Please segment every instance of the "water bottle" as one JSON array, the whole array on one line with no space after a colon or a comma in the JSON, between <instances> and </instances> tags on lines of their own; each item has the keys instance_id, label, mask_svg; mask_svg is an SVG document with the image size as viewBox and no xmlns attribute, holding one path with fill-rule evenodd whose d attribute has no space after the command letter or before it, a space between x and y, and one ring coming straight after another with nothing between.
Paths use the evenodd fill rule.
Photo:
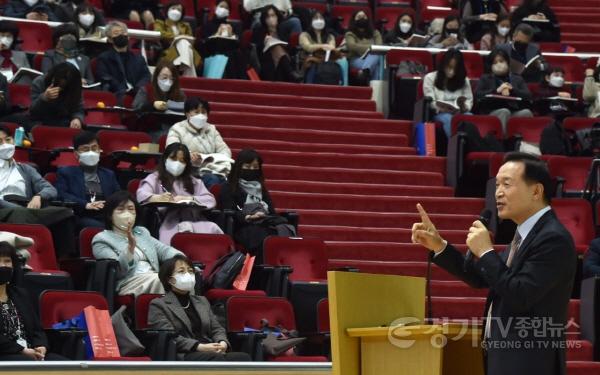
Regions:
<instances>
[{"instance_id":1,"label":"water bottle","mask_svg":"<svg viewBox=\"0 0 600 375\"><path fill-rule=\"evenodd\" d=\"M15 131L14 142L15 140L15 145L21 147L23 146L24 134L24 128L22 127L18 127Z\"/></svg>"}]
</instances>

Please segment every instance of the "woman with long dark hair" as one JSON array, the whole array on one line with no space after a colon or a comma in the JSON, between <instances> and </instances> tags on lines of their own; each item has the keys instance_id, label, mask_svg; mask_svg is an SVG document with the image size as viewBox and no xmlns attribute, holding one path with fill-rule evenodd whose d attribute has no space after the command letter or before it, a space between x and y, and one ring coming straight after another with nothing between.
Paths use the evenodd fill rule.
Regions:
<instances>
[{"instance_id":1,"label":"woman with long dark hair","mask_svg":"<svg viewBox=\"0 0 600 375\"><path fill-rule=\"evenodd\" d=\"M393 29L386 34L384 38L384 43L388 45L403 47L409 46L418 47L421 46L412 41L412 37L417 31L413 12L402 12L397 18Z\"/></svg>"},{"instance_id":2,"label":"woman with long dark hair","mask_svg":"<svg viewBox=\"0 0 600 375\"><path fill-rule=\"evenodd\" d=\"M84 113L81 80L81 75L78 69L70 63L65 62L56 65L50 69L46 75L38 77L33 81L31 89L31 96L30 117L33 122L40 122L46 125L63 126L80 129L83 125Z\"/></svg>"},{"instance_id":3,"label":"woman with long dark hair","mask_svg":"<svg viewBox=\"0 0 600 375\"><path fill-rule=\"evenodd\" d=\"M193 177L192 172L191 156L187 147L180 143L172 143L165 149L157 171L146 177L141 183L137 192L137 198L140 203L153 202L160 202L181 203L182 207L169 208L163 212L164 216L159 233L159 240L166 244L170 244L171 239L177 232L209 233L222 234L222 230L214 223L207 220L196 205L211 209L217 205L214 197L206 188L200 179Z\"/></svg>"},{"instance_id":4,"label":"woman with long dark hair","mask_svg":"<svg viewBox=\"0 0 600 375\"><path fill-rule=\"evenodd\" d=\"M258 256L258 262L262 257L262 245L265 238L271 235L277 235L279 232L277 227L281 225L289 228L285 219L278 217L266 185L262 168L263 160L259 153L251 149L244 149L239 153L229 176L228 182L222 185L219 197L219 208L226 210L234 210L234 239L243 246L250 254ZM282 230L287 228L278 227Z\"/></svg>"},{"instance_id":5,"label":"woman with long dark hair","mask_svg":"<svg viewBox=\"0 0 600 375\"><path fill-rule=\"evenodd\" d=\"M326 24L324 16L318 11L312 12L311 24L308 29L299 35L299 43L302 48L301 58L303 66L306 71L305 78L305 83L314 83L317 65L323 62L326 51L333 51L336 47L335 36L326 29Z\"/></svg>"},{"instance_id":6,"label":"woman with long dark hair","mask_svg":"<svg viewBox=\"0 0 600 375\"><path fill-rule=\"evenodd\" d=\"M501 49L497 48L492 51L488 57L487 73L480 78L475 94L478 104L478 109L481 114L496 116L500 119L503 127L503 132L506 136L506 129L508 121L511 117L533 117L533 113L528 107L530 106L531 94L526 83L520 75L512 74L509 67L510 58L507 52ZM509 98L518 98L521 100L504 100L490 99L486 97L488 95L497 95Z\"/></svg>"},{"instance_id":7,"label":"woman with long dark hair","mask_svg":"<svg viewBox=\"0 0 600 375\"><path fill-rule=\"evenodd\" d=\"M424 96L432 99L431 104L431 108L436 114L434 120L442 122L444 131L449 138L451 134L451 124L452 116L457 113L467 113L472 109L473 97L470 84L466 74L466 70L462 53L456 49L449 49L444 55L442 62L436 71L428 73L424 78L423 87Z\"/></svg>"},{"instance_id":8,"label":"woman with long dark hair","mask_svg":"<svg viewBox=\"0 0 600 375\"><path fill-rule=\"evenodd\" d=\"M152 95L149 97L153 110L159 111L163 111L167 110L167 101L180 102L182 107L186 97L181 89L179 75L178 71L174 65L169 60L161 59L157 64L152 79Z\"/></svg>"},{"instance_id":9,"label":"woman with long dark hair","mask_svg":"<svg viewBox=\"0 0 600 375\"><path fill-rule=\"evenodd\" d=\"M348 51L348 58L351 67L359 69L359 75L358 79L363 82L367 82L371 79L376 80L380 79L380 64L381 60L380 56L370 54L362 58L366 51L373 45L381 45L383 42L381 34L374 27L367 14L362 10L358 10L352 16L349 23L349 28L345 35L345 39Z\"/></svg>"}]
</instances>

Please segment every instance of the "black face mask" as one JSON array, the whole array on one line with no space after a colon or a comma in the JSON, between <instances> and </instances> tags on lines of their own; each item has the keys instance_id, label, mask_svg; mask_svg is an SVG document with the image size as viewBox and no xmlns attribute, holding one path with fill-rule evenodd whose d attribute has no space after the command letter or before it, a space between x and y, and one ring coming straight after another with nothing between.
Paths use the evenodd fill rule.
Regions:
<instances>
[{"instance_id":1,"label":"black face mask","mask_svg":"<svg viewBox=\"0 0 600 375\"><path fill-rule=\"evenodd\" d=\"M523 42L517 41L514 42L514 47L517 51L521 53L525 53L526 50L528 46L528 44Z\"/></svg>"},{"instance_id":2,"label":"black face mask","mask_svg":"<svg viewBox=\"0 0 600 375\"><path fill-rule=\"evenodd\" d=\"M127 46L128 44L128 36L126 35L121 34L116 37L113 38L113 43L115 47L119 48L123 48Z\"/></svg>"},{"instance_id":3,"label":"black face mask","mask_svg":"<svg viewBox=\"0 0 600 375\"><path fill-rule=\"evenodd\" d=\"M13 272L13 268L11 267L0 267L0 285L3 285L8 283L12 280Z\"/></svg>"},{"instance_id":4,"label":"black face mask","mask_svg":"<svg viewBox=\"0 0 600 375\"><path fill-rule=\"evenodd\" d=\"M248 181L257 181L260 179L261 175L261 170L257 169L256 170L250 169L241 169L240 174L240 178L245 180Z\"/></svg>"},{"instance_id":5,"label":"black face mask","mask_svg":"<svg viewBox=\"0 0 600 375\"><path fill-rule=\"evenodd\" d=\"M364 28L362 29L368 28L369 24L369 20L367 19L358 19L360 20L356 20L355 23L358 28Z\"/></svg>"}]
</instances>

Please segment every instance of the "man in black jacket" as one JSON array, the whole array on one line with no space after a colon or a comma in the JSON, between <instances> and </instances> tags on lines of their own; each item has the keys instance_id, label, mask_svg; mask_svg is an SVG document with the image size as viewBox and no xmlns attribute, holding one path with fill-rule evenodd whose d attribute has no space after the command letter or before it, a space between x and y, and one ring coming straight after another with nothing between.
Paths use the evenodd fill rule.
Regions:
<instances>
[{"instance_id":1,"label":"man in black jacket","mask_svg":"<svg viewBox=\"0 0 600 375\"><path fill-rule=\"evenodd\" d=\"M567 322L567 311L575 275L576 257L572 237L559 221L549 205L551 179L545 164L534 156L521 153L509 153L496 177L496 199L499 218L512 220L518 225L513 241L505 252L499 254L494 251L489 232L480 221L475 221L469 231L466 243L472 254L466 257L442 239L421 205L417 205L422 221L413 225L412 240L431 250L433 262L474 287L490 289L484 313L485 319L483 340L486 356L487 375L509 374L514 375L538 374L555 375L566 373L566 347L564 329Z\"/></svg>"},{"instance_id":2,"label":"man in black jacket","mask_svg":"<svg viewBox=\"0 0 600 375\"><path fill-rule=\"evenodd\" d=\"M498 45L497 48L504 50L510 57L510 67L511 73L521 75L527 83L541 83L545 76L545 72L548 67L543 57L539 46L532 42L534 30L530 25L522 23L516 27L513 33L512 42Z\"/></svg>"}]
</instances>

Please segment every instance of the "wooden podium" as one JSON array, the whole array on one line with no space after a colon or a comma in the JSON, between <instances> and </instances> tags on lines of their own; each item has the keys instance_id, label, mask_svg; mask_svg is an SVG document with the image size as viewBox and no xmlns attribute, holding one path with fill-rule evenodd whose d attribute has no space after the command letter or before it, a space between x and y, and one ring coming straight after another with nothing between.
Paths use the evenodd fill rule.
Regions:
<instances>
[{"instance_id":1,"label":"wooden podium","mask_svg":"<svg viewBox=\"0 0 600 375\"><path fill-rule=\"evenodd\" d=\"M454 375L458 374L483 375L483 358L479 342L481 330L465 324L423 325L425 312L425 282L423 278L345 272L328 272L330 318L331 322L331 331L333 375L421 375ZM396 325L400 322L410 325Z\"/></svg>"}]
</instances>

